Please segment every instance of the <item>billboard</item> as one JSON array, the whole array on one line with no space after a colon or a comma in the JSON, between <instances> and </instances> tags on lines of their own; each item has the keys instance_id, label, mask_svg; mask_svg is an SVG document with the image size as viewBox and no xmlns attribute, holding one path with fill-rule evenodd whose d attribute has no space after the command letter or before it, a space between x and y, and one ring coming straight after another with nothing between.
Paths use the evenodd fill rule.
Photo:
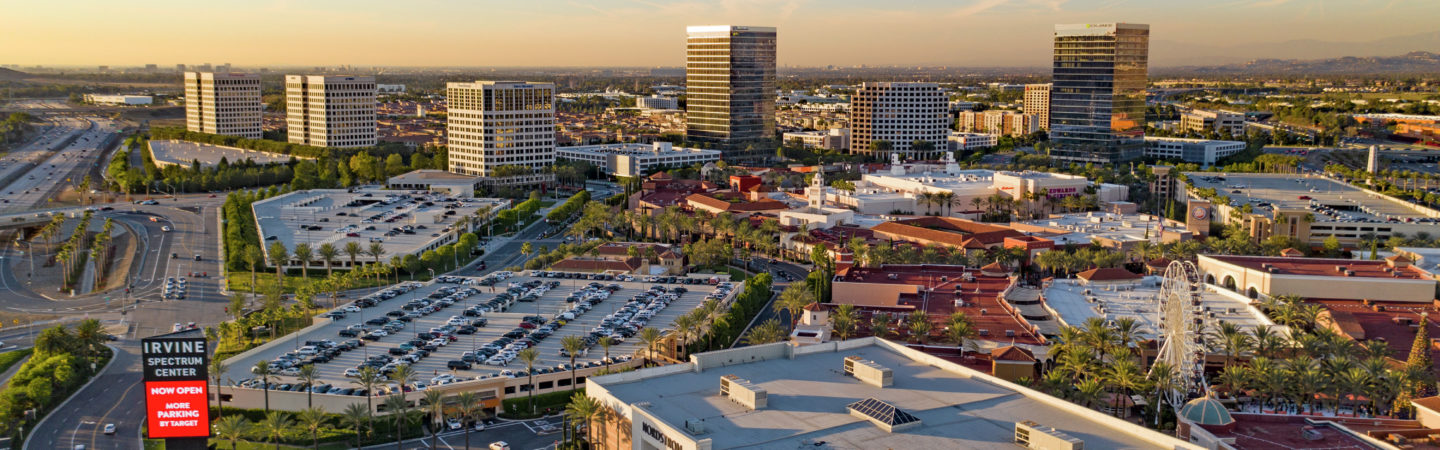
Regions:
<instances>
[{"instance_id":1,"label":"billboard","mask_svg":"<svg viewBox=\"0 0 1440 450\"><path fill-rule=\"evenodd\" d=\"M207 379L208 375L208 345L204 337L184 337L164 338L142 339L142 361L146 401L148 437L153 439L170 438L201 438L209 436Z\"/></svg>"}]
</instances>

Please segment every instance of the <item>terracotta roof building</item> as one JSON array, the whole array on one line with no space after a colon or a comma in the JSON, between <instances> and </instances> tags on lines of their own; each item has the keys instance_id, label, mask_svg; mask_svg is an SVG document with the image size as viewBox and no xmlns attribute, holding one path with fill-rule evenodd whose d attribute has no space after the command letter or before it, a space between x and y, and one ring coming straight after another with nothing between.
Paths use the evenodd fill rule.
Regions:
<instances>
[{"instance_id":1,"label":"terracotta roof building","mask_svg":"<svg viewBox=\"0 0 1440 450\"><path fill-rule=\"evenodd\" d=\"M1128 284L1136 282L1144 278L1142 276L1121 268L1095 268L1078 273L1076 276L1086 284Z\"/></svg>"},{"instance_id":2,"label":"terracotta roof building","mask_svg":"<svg viewBox=\"0 0 1440 450\"><path fill-rule=\"evenodd\" d=\"M883 223L872 227L872 231L879 237L899 241L911 242L922 245L938 245L977 251L1002 246L1006 237L1025 237L1024 233L1005 226L986 224L962 219L943 217L924 217Z\"/></svg>"},{"instance_id":3,"label":"terracotta roof building","mask_svg":"<svg viewBox=\"0 0 1440 450\"><path fill-rule=\"evenodd\" d=\"M1418 302L1429 303L1435 299L1436 281L1424 271L1410 265L1407 260L1375 261L1340 259L1216 255L1199 255L1197 265L1207 283L1227 288L1254 298L1261 296L1292 295L1314 299L1353 300L1367 300L1387 302Z\"/></svg>"}]
</instances>

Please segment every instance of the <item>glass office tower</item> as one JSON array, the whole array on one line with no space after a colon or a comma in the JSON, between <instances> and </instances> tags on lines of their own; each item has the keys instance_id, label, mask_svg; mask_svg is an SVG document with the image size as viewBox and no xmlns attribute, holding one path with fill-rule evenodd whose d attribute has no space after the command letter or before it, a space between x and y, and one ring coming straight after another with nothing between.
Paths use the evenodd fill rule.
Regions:
<instances>
[{"instance_id":1,"label":"glass office tower","mask_svg":"<svg viewBox=\"0 0 1440 450\"><path fill-rule=\"evenodd\" d=\"M754 160L773 153L775 144L776 50L776 29L772 27L722 26L688 26L686 75L687 115L687 140L723 151L727 160Z\"/></svg>"},{"instance_id":2,"label":"glass office tower","mask_svg":"<svg viewBox=\"0 0 1440 450\"><path fill-rule=\"evenodd\" d=\"M1149 26L1142 24L1109 23L1105 24L1063 24L1055 26L1053 66L1053 81L1050 110L1052 148L1051 155L1055 159L1072 161L1108 163L1138 159L1143 154L1148 60Z\"/></svg>"}]
</instances>

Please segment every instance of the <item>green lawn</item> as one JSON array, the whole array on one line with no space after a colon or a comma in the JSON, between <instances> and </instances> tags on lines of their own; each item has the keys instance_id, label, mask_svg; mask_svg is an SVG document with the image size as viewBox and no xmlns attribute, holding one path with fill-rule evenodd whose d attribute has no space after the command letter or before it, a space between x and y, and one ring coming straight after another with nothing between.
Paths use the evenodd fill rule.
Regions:
<instances>
[{"instance_id":1,"label":"green lawn","mask_svg":"<svg viewBox=\"0 0 1440 450\"><path fill-rule=\"evenodd\" d=\"M25 348L27 349L16 350L4 353L0 353L0 372L4 372L17 363L34 352L32 348Z\"/></svg>"}]
</instances>

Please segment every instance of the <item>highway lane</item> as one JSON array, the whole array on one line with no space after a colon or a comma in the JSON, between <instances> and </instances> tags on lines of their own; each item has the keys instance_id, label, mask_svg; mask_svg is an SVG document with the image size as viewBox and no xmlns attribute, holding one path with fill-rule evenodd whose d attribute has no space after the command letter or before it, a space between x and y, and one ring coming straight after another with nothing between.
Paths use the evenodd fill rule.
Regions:
<instances>
[{"instance_id":1,"label":"highway lane","mask_svg":"<svg viewBox=\"0 0 1440 450\"><path fill-rule=\"evenodd\" d=\"M58 149L23 175L0 190L3 194L7 203L0 204L0 212L19 212L43 206L67 185L77 184L84 175L84 171L98 163L103 153L103 147L111 141L118 129L115 123L107 119L95 118L82 119L87 125L86 130L68 144Z\"/></svg>"},{"instance_id":2,"label":"highway lane","mask_svg":"<svg viewBox=\"0 0 1440 450\"><path fill-rule=\"evenodd\" d=\"M73 449L82 444L88 449L133 449L139 441L139 430L145 415L138 342L128 341L116 346L116 359L86 387L72 396L70 401L49 416L25 443L23 449ZM103 426L113 422L117 428L116 435L103 435Z\"/></svg>"}]
</instances>

